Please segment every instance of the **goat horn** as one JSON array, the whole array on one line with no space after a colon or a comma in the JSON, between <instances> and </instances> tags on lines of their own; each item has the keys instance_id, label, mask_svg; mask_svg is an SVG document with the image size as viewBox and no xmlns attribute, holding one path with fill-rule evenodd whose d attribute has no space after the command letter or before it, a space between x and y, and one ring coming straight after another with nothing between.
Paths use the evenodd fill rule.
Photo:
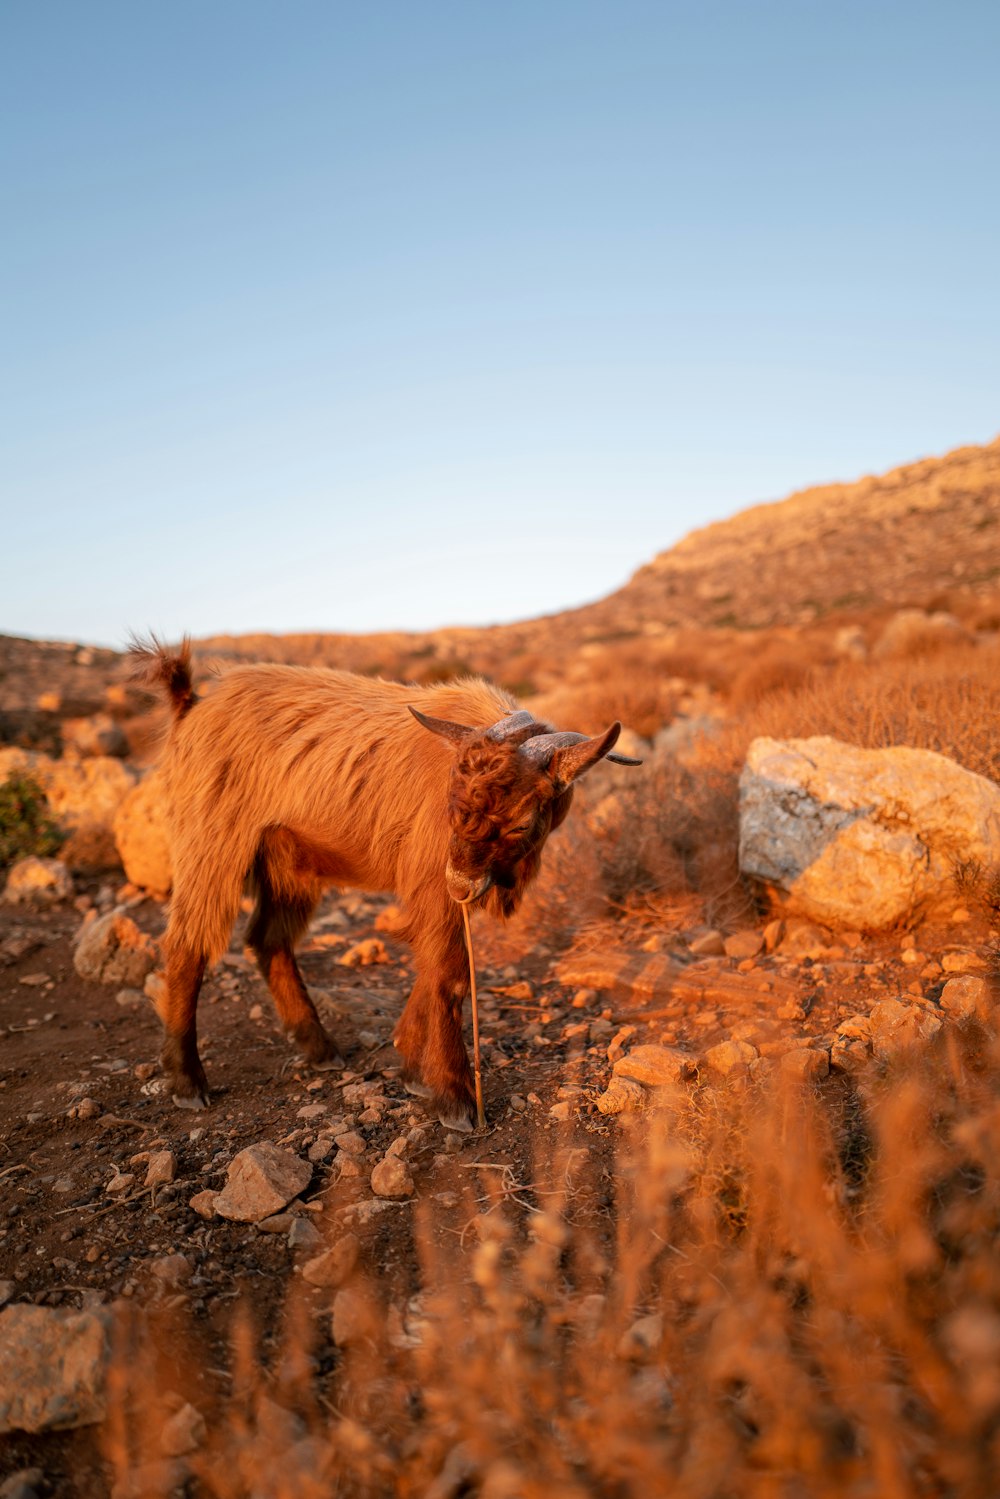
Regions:
<instances>
[{"instance_id":1,"label":"goat horn","mask_svg":"<svg viewBox=\"0 0 1000 1499\"><path fill-rule=\"evenodd\" d=\"M493 743L512 742L518 743L529 737L530 731L541 726L528 710L518 710L502 718L485 732L485 738Z\"/></svg>"},{"instance_id":2,"label":"goat horn","mask_svg":"<svg viewBox=\"0 0 1000 1499\"><path fill-rule=\"evenodd\" d=\"M561 731L534 737L521 746L521 753L541 768L547 767L556 750L587 742L588 736L570 731ZM608 753L603 758L618 764L636 766L643 764L642 760L615 753Z\"/></svg>"},{"instance_id":3,"label":"goat horn","mask_svg":"<svg viewBox=\"0 0 1000 1499\"><path fill-rule=\"evenodd\" d=\"M425 728L431 732L455 744L463 743L470 735L476 733L474 729L454 722L438 719L422 713L411 705L407 705L410 712L417 721Z\"/></svg>"}]
</instances>

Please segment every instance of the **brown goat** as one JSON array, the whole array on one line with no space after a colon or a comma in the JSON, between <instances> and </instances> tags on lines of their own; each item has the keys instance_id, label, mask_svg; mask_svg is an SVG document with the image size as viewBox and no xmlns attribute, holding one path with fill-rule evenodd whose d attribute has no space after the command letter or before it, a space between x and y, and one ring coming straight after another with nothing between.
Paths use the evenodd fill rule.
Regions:
<instances>
[{"instance_id":1,"label":"brown goat","mask_svg":"<svg viewBox=\"0 0 1000 1499\"><path fill-rule=\"evenodd\" d=\"M225 952L248 877L257 899L246 933L285 1028L310 1063L321 1068L344 1065L313 1007L293 954L327 883L395 892L403 904L418 973L394 1036L408 1090L430 1099L443 1125L468 1130L474 1115L474 1090L460 1022L469 980L460 905L476 902L502 917L512 914L539 868L542 845L568 813L574 780L603 757L638 764L609 753L621 730L617 723L595 738L555 732L481 678L417 688L326 669L263 665L234 668L200 701L192 690L189 645L172 654L154 640L133 643L137 678L165 688L174 712L164 765L171 827L173 890L167 934L163 1064L177 1106L199 1108L209 1100L196 1040L197 997L206 966Z\"/></svg>"}]
</instances>

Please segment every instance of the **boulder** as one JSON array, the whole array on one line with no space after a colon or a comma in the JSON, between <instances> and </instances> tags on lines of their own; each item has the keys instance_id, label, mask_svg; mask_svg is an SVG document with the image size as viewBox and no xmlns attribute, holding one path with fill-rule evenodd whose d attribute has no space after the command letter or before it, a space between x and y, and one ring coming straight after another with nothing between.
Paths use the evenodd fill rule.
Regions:
<instances>
[{"instance_id":1,"label":"boulder","mask_svg":"<svg viewBox=\"0 0 1000 1499\"><path fill-rule=\"evenodd\" d=\"M9 869L3 897L6 903L47 907L71 898L74 890L72 878L65 863L58 859L30 856L16 861Z\"/></svg>"},{"instance_id":2,"label":"boulder","mask_svg":"<svg viewBox=\"0 0 1000 1499\"><path fill-rule=\"evenodd\" d=\"M101 756L84 759L55 760L46 755L11 747L0 749L0 783L13 774L28 774L37 781L45 793L53 819L68 837L59 854L70 869L97 870L118 867L118 856L111 824L118 807L136 780L136 773L117 759Z\"/></svg>"},{"instance_id":3,"label":"boulder","mask_svg":"<svg viewBox=\"0 0 1000 1499\"><path fill-rule=\"evenodd\" d=\"M113 831L118 855L127 877L134 886L165 896L171 888L172 877L169 830L166 811L165 784L162 772L154 770L128 792L118 807L113 820Z\"/></svg>"},{"instance_id":4,"label":"boulder","mask_svg":"<svg viewBox=\"0 0 1000 1499\"><path fill-rule=\"evenodd\" d=\"M157 949L154 940L143 933L120 907L111 912L85 924L78 939L74 955L74 967L79 976L89 981L141 989L157 958Z\"/></svg>"},{"instance_id":5,"label":"boulder","mask_svg":"<svg viewBox=\"0 0 1000 1499\"><path fill-rule=\"evenodd\" d=\"M108 1315L16 1304L0 1311L0 1434L16 1431L35 1433L94 1424L102 1420L105 1413L104 1384L109 1352L109 1322Z\"/></svg>"},{"instance_id":6,"label":"boulder","mask_svg":"<svg viewBox=\"0 0 1000 1499\"><path fill-rule=\"evenodd\" d=\"M772 885L788 911L835 928L875 930L951 911L954 905L953 871L956 860L973 858L988 866L1000 862L1000 787L934 752L905 747L865 750L825 737L779 741L763 737L752 741L740 782L740 866L743 873Z\"/></svg>"}]
</instances>

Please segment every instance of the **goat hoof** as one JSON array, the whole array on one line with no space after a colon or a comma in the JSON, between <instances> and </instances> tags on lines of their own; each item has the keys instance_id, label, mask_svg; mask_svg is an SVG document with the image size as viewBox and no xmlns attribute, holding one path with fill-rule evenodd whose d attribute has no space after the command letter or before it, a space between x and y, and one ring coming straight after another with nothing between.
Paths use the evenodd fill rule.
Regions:
<instances>
[{"instance_id":1,"label":"goat hoof","mask_svg":"<svg viewBox=\"0 0 1000 1499\"><path fill-rule=\"evenodd\" d=\"M473 1121L466 1106L451 1102L438 1107L437 1112L438 1120L443 1127L450 1130L463 1133L471 1133L473 1126Z\"/></svg>"},{"instance_id":2,"label":"goat hoof","mask_svg":"<svg viewBox=\"0 0 1000 1499\"><path fill-rule=\"evenodd\" d=\"M310 1061L309 1064L314 1071L341 1071L346 1067L346 1063L342 1056L337 1051L331 1056L319 1061Z\"/></svg>"},{"instance_id":3,"label":"goat hoof","mask_svg":"<svg viewBox=\"0 0 1000 1499\"><path fill-rule=\"evenodd\" d=\"M200 1110L208 1107L210 1102L207 1092L203 1091L193 1093L181 1094L176 1092L172 1092L172 1101L176 1107L189 1110Z\"/></svg>"}]
</instances>

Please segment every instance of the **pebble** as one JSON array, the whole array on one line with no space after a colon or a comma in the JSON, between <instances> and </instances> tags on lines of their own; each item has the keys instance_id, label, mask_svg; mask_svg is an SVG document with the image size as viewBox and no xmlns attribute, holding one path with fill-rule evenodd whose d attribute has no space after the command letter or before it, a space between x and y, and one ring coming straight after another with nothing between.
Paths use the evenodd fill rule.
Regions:
<instances>
[{"instance_id":1,"label":"pebble","mask_svg":"<svg viewBox=\"0 0 1000 1499\"><path fill-rule=\"evenodd\" d=\"M240 1151L228 1167L226 1184L215 1201L215 1215L238 1222L257 1222L280 1211L309 1185L312 1177L312 1166L293 1153L269 1142L262 1142Z\"/></svg>"},{"instance_id":2,"label":"pebble","mask_svg":"<svg viewBox=\"0 0 1000 1499\"><path fill-rule=\"evenodd\" d=\"M148 1161L145 1183L147 1187L158 1186L173 1182L176 1177L177 1166L176 1159L172 1151L168 1150L151 1152Z\"/></svg>"},{"instance_id":3,"label":"pebble","mask_svg":"<svg viewBox=\"0 0 1000 1499\"><path fill-rule=\"evenodd\" d=\"M170 1458L178 1458L194 1451L203 1444L206 1434L206 1423L200 1412L191 1403L186 1403L164 1423L160 1435L160 1449L164 1456Z\"/></svg>"},{"instance_id":4,"label":"pebble","mask_svg":"<svg viewBox=\"0 0 1000 1499\"><path fill-rule=\"evenodd\" d=\"M193 1262L182 1253L172 1253L152 1259L148 1267L151 1275L166 1285L178 1285L187 1282L193 1273Z\"/></svg>"},{"instance_id":5,"label":"pebble","mask_svg":"<svg viewBox=\"0 0 1000 1499\"><path fill-rule=\"evenodd\" d=\"M324 1253L306 1262L302 1269L302 1276L310 1285L333 1288L341 1286L353 1270L360 1254L361 1244L356 1235L347 1232Z\"/></svg>"},{"instance_id":6,"label":"pebble","mask_svg":"<svg viewBox=\"0 0 1000 1499\"><path fill-rule=\"evenodd\" d=\"M764 947L764 940L761 932L751 929L747 929L738 932L724 939L723 950L727 957L739 959L748 959L753 958L760 954Z\"/></svg>"},{"instance_id":7,"label":"pebble","mask_svg":"<svg viewBox=\"0 0 1000 1499\"><path fill-rule=\"evenodd\" d=\"M695 956L722 956L725 952L725 945L722 933L715 929L711 929L693 938L689 944L689 949Z\"/></svg>"},{"instance_id":8,"label":"pebble","mask_svg":"<svg viewBox=\"0 0 1000 1499\"><path fill-rule=\"evenodd\" d=\"M215 1204L219 1195L218 1191L204 1190L192 1195L188 1203L189 1207L199 1216L205 1219L212 1219L215 1215Z\"/></svg>"},{"instance_id":9,"label":"pebble","mask_svg":"<svg viewBox=\"0 0 1000 1499\"><path fill-rule=\"evenodd\" d=\"M322 1234L308 1218L294 1217L288 1232L288 1246L294 1250L308 1250L313 1251L321 1245L323 1241Z\"/></svg>"},{"instance_id":10,"label":"pebble","mask_svg":"<svg viewBox=\"0 0 1000 1499\"><path fill-rule=\"evenodd\" d=\"M371 1322L371 1312L366 1298L353 1288L339 1289L334 1298L332 1314L332 1334L334 1342L339 1348L360 1342L368 1333Z\"/></svg>"},{"instance_id":11,"label":"pebble","mask_svg":"<svg viewBox=\"0 0 1000 1499\"><path fill-rule=\"evenodd\" d=\"M815 1081L827 1077L830 1070L830 1056L826 1050L807 1048L798 1048L783 1052L780 1058L780 1067L783 1074L804 1081Z\"/></svg>"},{"instance_id":12,"label":"pebble","mask_svg":"<svg viewBox=\"0 0 1000 1499\"><path fill-rule=\"evenodd\" d=\"M400 1198L411 1196L415 1189L413 1178L406 1164L398 1156L388 1155L372 1169L370 1181L373 1192L379 1197Z\"/></svg>"},{"instance_id":13,"label":"pebble","mask_svg":"<svg viewBox=\"0 0 1000 1499\"><path fill-rule=\"evenodd\" d=\"M758 1055L756 1048L746 1041L726 1040L708 1049L705 1054L706 1065L713 1071L723 1076L732 1076L744 1071Z\"/></svg>"}]
</instances>

